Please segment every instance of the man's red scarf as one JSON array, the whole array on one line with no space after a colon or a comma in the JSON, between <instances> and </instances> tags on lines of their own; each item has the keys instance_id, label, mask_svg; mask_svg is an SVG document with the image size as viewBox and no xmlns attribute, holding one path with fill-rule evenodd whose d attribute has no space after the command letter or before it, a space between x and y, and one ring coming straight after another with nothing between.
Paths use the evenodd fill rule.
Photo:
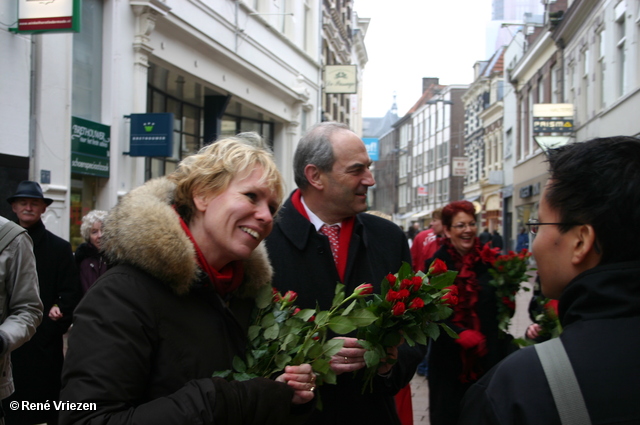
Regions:
<instances>
[{"instance_id":1,"label":"man's red scarf","mask_svg":"<svg viewBox=\"0 0 640 425\"><path fill-rule=\"evenodd\" d=\"M344 282L345 272L347 263L350 240L352 235L355 219L354 217L349 217L342 221L342 224L340 230L339 238L338 261L337 268L341 281ZM293 194L291 198L293 204L297 211L309 221L308 215L301 200L301 192L298 188Z\"/></svg>"},{"instance_id":2,"label":"man's red scarf","mask_svg":"<svg viewBox=\"0 0 640 425\"><path fill-rule=\"evenodd\" d=\"M455 279L454 283L458 290L458 304L453 307L453 314L451 320L454 325L463 329L469 329L480 332L480 321L475 308L478 300L479 285L476 273L474 269L478 263L482 261L480 254L480 242L476 237L474 245L466 255L461 256L451 242L449 238L446 238L443 245L446 247L447 251L453 262L454 266L453 270L457 270L458 274ZM475 349L470 349L466 350L461 347L461 354L463 369L459 379L463 382L475 381L479 377L477 365L477 355Z\"/></svg>"},{"instance_id":3,"label":"man's red scarf","mask_svg":"<svg viewBox=\"0 0 640 425\"><path fill-rule=\"evenodd\" d=\"M241 261L233 261L218 271L209 265L186 223L184 221L182 217L178 216L182 228L191 241L196 251L196 259L200 268L206 273L213 284L216 291L223 298L238 288L242 282L244 272Z\"/></svg>"}]
</instances>

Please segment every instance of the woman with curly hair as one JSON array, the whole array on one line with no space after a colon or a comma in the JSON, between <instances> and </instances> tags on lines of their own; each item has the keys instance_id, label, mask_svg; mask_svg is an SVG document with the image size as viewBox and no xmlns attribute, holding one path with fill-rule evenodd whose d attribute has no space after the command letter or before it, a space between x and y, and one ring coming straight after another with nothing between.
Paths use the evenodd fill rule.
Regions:
<instances>
[{"instance_id":1,"label":"woman with curly hair","mask_svg":"<svg viewBox=\"0 0 640 425\"><path fill-rule=\"evenodd\" d=\"M107 269L107 264L106 259L101 251L101 245L103 229L103 223L107 215L107 211L97 210L92 210L83 217L80 232L85 242L79 245L74 254L75 260L79 270L82 290L84 294Z\"/></svg>"},{"instance_id":2,"label":"woman with curly hair","mask_svg":"<svg viewBox=\"0 0 640 425\"><path fill-rule=\"evenodd\" d=\"M446 323L460 336L456 340L443 335L433 343L429 357L428 375L430 400L430 419L432 425L456 424L460 413L460 403L466 390L486 372L516 347L511 343L512 337L500 331L498 327L495 288L489 284L491 277L488 271L490 267L487 256L495 256L488 246L482 247L477 236L477 223L473 203L466 201L454 201L442 209L442 221L446 238L434 257L425 262L425 271L436 258L445 262L448 270L458 271L451 294L457 293L457 303L450 302L453 312ZM455 295L450 295L449 300L456 299Z\"/></svg>"}]
</instances>

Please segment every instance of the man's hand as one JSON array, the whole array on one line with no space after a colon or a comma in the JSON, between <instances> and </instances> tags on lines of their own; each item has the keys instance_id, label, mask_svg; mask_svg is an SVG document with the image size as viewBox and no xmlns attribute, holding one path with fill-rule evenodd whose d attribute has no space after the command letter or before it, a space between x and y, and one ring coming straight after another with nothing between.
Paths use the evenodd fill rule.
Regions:
<instances>
[{"instance_id":1,"label":"man's hand","mask_svg":"<svg viewBox=\"0 0 640 425\"><path fill-rule=\"evenodd\" d=\"M338 375L347 372L352 372L360 369L366 366L364 355L366 351L358 342L356 338L337 337L333 339L339 339L344 340L343 348L334 355L332 357L330 362L332 370Z\"/></svg>"},{"instance_id":2,"label":"man's hand","mask_svg":"<svg viewBox=\"0 0 640 425\"><path fill-rule=\"evenodd\" d=\"M62 318L64 316L63 315L60 309L57 305L54 305L50 310L48 315L51 320L56 321Z\"/></svg>"}]
</instances>

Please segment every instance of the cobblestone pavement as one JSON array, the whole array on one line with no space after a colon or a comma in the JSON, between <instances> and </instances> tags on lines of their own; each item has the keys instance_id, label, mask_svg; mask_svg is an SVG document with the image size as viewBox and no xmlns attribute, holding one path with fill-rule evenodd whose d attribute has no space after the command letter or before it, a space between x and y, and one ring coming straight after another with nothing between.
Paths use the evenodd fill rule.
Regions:
<instances>
[{"instance_id":1,"label":"cobblestone pavement","mask_svg":"<svg viewBox=\"0 0 640 425\"><path fill-rule=\"evenodd\" d=\"M429 408L428 397L429 391L427 378L416 374L410 383L411 387L414 425L426 425L430 424L429 415ZM528 313L528 307L532 295L532 291L521 291L516 296L516 312L512 320L510 328L510 333L516 338L522 338L526 329L531 322ZM533 288L533 276L526 287Z\"/></svg>"}]
</instances>

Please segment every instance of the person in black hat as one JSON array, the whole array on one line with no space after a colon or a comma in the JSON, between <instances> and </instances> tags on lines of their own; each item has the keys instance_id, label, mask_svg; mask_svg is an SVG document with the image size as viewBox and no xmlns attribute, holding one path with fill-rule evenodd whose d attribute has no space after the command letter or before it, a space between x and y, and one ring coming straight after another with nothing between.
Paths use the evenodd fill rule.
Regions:
<instances>
[{"instance_id":1,"label":"person in black hat","mask_svg":"<svg viewBox=\"0 0 640 425\"><path fill-rule=\"evenodd\" d=\"M13 375L16 391L6 399L7 405L12 401L47 402L51 403L59 398L61 374L63 361L63 335L71 324L73 310L81 298L81 291L78 272L70 243L46 230L41 218L53 200L45 197L39 183L32 181L23 181L18 186L15 194L7 199L18 219L18 224L25 228L33 241L40 295L44 308L44 317L33 338L12 353ZM6 424L37 424L46 422L50 425L57 423L57 413L56 409L42 410L6 409Z\"/></svg>"}]
</instances>

